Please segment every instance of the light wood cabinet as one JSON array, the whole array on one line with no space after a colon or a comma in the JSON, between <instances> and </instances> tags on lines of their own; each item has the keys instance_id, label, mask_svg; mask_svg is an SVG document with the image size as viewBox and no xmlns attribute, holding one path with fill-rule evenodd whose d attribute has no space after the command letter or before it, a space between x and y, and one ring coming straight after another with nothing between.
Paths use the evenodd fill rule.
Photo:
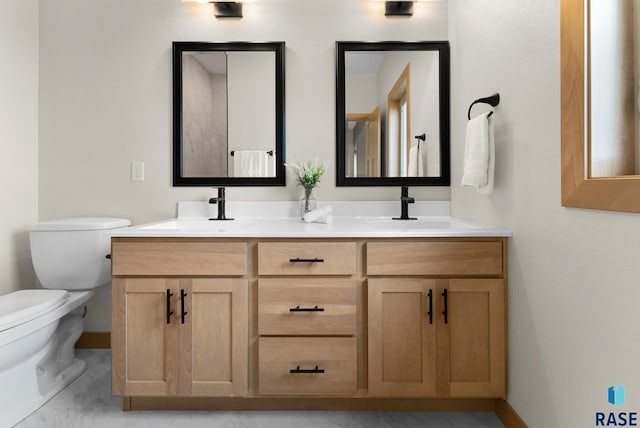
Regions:
<instances>
[{"instance_id":1,"label":"light wood cabinet","mask_svg":"<svg viewBox=\"0 0 640 428\"><path fill-rule=\"evenodd\" d=\"M286 335L311 336L356 335L356 318L357 312L355 283L352 279L339 278L331 279L320 279L315 278L263 278L259 279L258 296L258 326L260 335Z\"/></svg>"},{"instance_id":2,"label":"light wood cabinet","mask_svg":"<svg viewBox=\"0 0 640 428\"><path fill-rule=\"evenodd\" d=\"M186 313L184 325L180 319L180 369L179 396L245 396L247 391L247 365L248 361L247 344L247 279L209 278L196 278L183 281L184 287L180 289L186 291L185 308Z\"/></svg>"},{"instance_id":3,"label":"light wood cabinet","mask_svg":"<svg viewBox=\"0 0 640 428\"><path fill-rule=\"evenodd\" d=\"M229 256L233 263L221 264L214 268L209 267L211 254L215 260L222 252L221 244L200 246L190 251L184 242L160 242L157 248L151 243L124 242L112 247L114 272L127 275L114 276L112 284L112 386L114 395L134 396L245 396L247 391L248 339L247 314L248 282L246 278L204 277L191 278L179 277L149 277L155 265L163 266L158 271L183 273L185 268L179 261L195 250L197 260L204 254L208 262L197 268L196 272L235 274L246 272L246 261L239 260L239 251L244 248L246 260L246 244L230 246ZM178 255L171 253L171 249L178 251Z\"/></svg>"},{"instance_id":4,"label":"light wood cabinet","mask_svg":"<svg viewBox=\"0 0 640 428\"><path fill-rule=\"evenodd\" d=\"M368 284L368 321L369 343L368 361L369 373L369 394L377 396L436 396L436 335L435 308L429 313L429 301L433 302L436 285L434 280L395 278L397 279L369 279Z\"/></svg>"},{"instance_id":5,"label":"light wood cabinet","mask_svg":"<svg viewBox=\"0 0 640 428\"><path fill-rule=\"evenodd\" d=\"M472 242L374 243L368 245L368 278L369 393L374 396L403 397L506 398L506 330L505 289L502 242L492 242ZM441 250L447 257L441 257L436 249Z\"/></svg>"},{"instance_id":6,"label":"light wood cabinet","mask_svg":"<svg viewBox=\"0 0 640 428\"><path fill-rule=\"evenodd\" d=\"M177 394L178 368L178 353L179 334L178 325L174 318L173 322L167 322L167 304L175 303L174 295L178 289L179 281L175 279L157 278L114 278L112 284L113 299L112 348L112 386L114 395L131 395L160 396Z\"/></svg>"},{"instance_id":7,"label":"light wood cabinet","mask_svg":"<svg viewBox=\"0 0 640 428\"><path fill-rule=\"evenodd\" d=\"M503 279L450 279L441 283L437 290L438 301L437 338L438 395L458 398L479 397L506 397L506 367L505 288ZM444 295L447 291L447 320L443 316Z\"/></svg>"},{"instance_id":8,"label":"light wood cabinet","mask_svg":"<svg viewBox=\"0 0 640 428\"><path fill-rule=\"evenodd\" d=\"M258 272L260 276L271 275L351 275L355 273L355 254L356 246L355 242L259 242L258 247Z\"/></svg>"},{"instance_id":9,"label":"light wood cabinet","mask_svg":"<svg viewBox=\"0 0 640 428\"><path fill-rule=\"evenodd\" d=\"M356 270L356 242L262 242L258 244L258 319L259 341L258 390L260 395L274 395L353 396L357 389L357 358L356 319L357 313L355 284L352 276Z\"/></svg>"},{"instance_id":10,"label":"light wood cabinet","mask_svg":"<svg viewBox=\"0 0 640 428\"><path fill-rule=\"evenodd\" d=\"M260 352L259 363L259 389L261 394L270 395L290 395L341 396L354 394L356 390L356 339L352 337L261 337L259 341Z\"/></svg>"},{"instance_id":11,"label":"light wood cabinet","mask_svg":"<svg viewBox=\"0 0 640 428\"><path fill-rule=\"evenodd\" d=\"M481 238L341 239L308 239L112 238L113 275L113 394L129 399L129 408L172 408L173 399L187 407L211 397L207 409L220 405L250 408L289 408L285 397L297 397L303 407L317 400L319 408L382 408L401 409L431 399L440 408L451 397L451 410L466 399L490 401L506 397L506 288L507 280L506 237ZM228 397L246 397L236 401Z\"/></svg>"}]
</instances>

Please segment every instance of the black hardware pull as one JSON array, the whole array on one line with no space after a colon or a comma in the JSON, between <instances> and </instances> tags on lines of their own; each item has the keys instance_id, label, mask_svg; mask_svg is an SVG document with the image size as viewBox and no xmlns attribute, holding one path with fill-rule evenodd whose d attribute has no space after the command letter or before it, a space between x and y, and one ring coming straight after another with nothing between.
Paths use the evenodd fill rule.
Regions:
<instances>
[{"instance_id":1,"label":"black hardware pull","mask_svg":"<svg viewBox=\"0 0 640 428\"><path fill-rule=\"evenodd\" d=\"M300 369L300 365L299 367L298 365L296 369L290 369L290 373L294 374L305 373L323 373L326 371L323 369L318 369L320 368L316 365L314 369Z\"/></svg>"},{"instance_id":2,"label":"black hardware pull","mask_svg":"<svg viewBox=\"0 0 640 428\"><path fill-rule=\"evenodd\" d=\"M306 258L295 258L293 259L289 259L290 264L291 263L323 263L325 259L319 258L312 258L314 259Z\"/></svg>"},{"instance_id":3,"label":"black hardware pull","mask_svg":"<svg viewBox=\"0 0 640 428\"><path fill-rule=\"evenodd\" d=\"M104 257L109 260L112 258L111 254L108 254Z\"/></svg>"},{"instance_id":4,"label":"black hardware pull","mask_svg":"<svg viewBox=\"0 0 640 428\"><path fill-rule=\"evenodd\" d=\"M171 309L171 297L173 296L173 292L172 294L169 288L166 291L166 323L170 325L171 320L170 319L171 315L174 313Z\"/></svg>"},{"instance_id":5,"label":"black hardware pull","mask_svg":"<svg viewBox=\"0 0 640 428\"><path fill-rule=\"evenodd\" d=\"M316 305L312 308L302 308L298 305L294 308L290 308L289 311L292 312L324 312L324 308L319 307Z\"/></svg>"},{"instance_id":6,"label":"black hardware pull","mask_svg":"<svg viewBox=\"0 0 640 428\"><path fill-rule=\"evenodd\" d=\"M433 324L433 293L432 289L429 289L428 295L429 301L428 312L429 324Z\"/></svg>"},{"instance_id":7,"label":"black hardware pull","mask_svg":"<svg viewBox=\"0 0 640 428\"><path fill-rule=\"evenodd\" d=\"M184 324L185 322L185 315L189 314L185 310L185 298L188 294L183 290L185 289L181 289L181 324Z\"/></svg>"},{"instance_id":8,"label":"black hardware pull","mask_svg":"<svg viewBox=\"0 0 640 428\"><path fill-rule=\"evenodd\" d=\"M444 289L443 293L442 293L444 305L444 309L442 312L442 313L444 317L444 323L447 324L448 324L448 293L447 289Z\"/></svg>"}]
</instances>

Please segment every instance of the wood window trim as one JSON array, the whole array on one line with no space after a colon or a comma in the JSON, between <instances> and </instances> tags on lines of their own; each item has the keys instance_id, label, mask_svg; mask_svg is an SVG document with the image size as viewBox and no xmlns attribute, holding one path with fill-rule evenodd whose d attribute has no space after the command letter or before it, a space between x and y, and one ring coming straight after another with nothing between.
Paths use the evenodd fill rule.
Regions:
<instances>
[{"instance_id":1,"label":"wood window trim","mask_svg":"<svg viewBox=\"0 0 640 428\"><path fill-rule=\"evenodd\" d=\"M640 212L640 176L630 176L587 178L585 157L588 156L585 149L585 113L586 103L584 91L585 79L585 58L584 41L585 31L584 12L589 0L562 0L561 7L561 129L562 205L566 207L584 208L630 212Z\"/></svg>"},{"instance_id":2,"label":"wood window trim","mask_svg":"<svg viewBox=\"0 0 640 428\"><path fill-rule=\"evenodd\" d=\"M392 111L399 119L400 115L400 103L403 98L406 100L407 130L406 140L404 143L406 146L407 159L409 153L411 140L410 135L411 124L410 91L410 62L400 74L394 85L387 95L387 116L390 117ZM390 127L388 125L387 128L388 142L400 140L399 126L398 128L398 135L392 139ZM401 165L401 152L398 148L398 163L397 161L398 174L400 177ZM387 151L390 150L390 143L387 146ZM404 85L404 91L401 90Z\"/></svg>"}]
</instances>

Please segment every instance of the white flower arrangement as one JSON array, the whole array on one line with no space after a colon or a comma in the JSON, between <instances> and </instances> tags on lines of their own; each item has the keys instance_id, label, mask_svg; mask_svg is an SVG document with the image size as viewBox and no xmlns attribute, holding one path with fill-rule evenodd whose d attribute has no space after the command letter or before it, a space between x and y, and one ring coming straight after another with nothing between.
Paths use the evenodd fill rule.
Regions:
<instances>
[{"instance_id":1,"label":"white flower arrangement","mask_svg":"<svg viewBox=\"0 0 640 428\"><path fill-rule=\"evenodd\" d=\"M297 161L293 164L284 164L296 172L298 177L298 184L308 190L315 188L320 181L320 179L325 173L328 167L328 163L326 161L320 164L317 158L313 161Z\"/></svg>"}]
</instances>

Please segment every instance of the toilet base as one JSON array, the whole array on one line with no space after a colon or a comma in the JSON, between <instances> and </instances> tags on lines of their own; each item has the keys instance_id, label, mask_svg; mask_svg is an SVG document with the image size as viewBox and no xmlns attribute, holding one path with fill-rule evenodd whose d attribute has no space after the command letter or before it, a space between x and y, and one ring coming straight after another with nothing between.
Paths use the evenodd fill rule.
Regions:
<instances>
[{"instance_id":1,"label":"toilet base","mask_svg":"<svg viewBox=\"0 0 640 428\"><path fill-rule=\"evenodd\" d=\"M4 370L0 371L0 427L11 427L26 417L79 377L87 367L85 361L74 358L75 354L74 345L83 330L82 305L93 293L77 293L61 310L65 315L21 338L4 345L2 350L7 352L27 346L20 343L23 339L27 343L42 343L32 355Z\"/></svg>"},{"instance_id":2,"label":"toilet base","mask_svg":"<svg viewBox=\"0 0 640 428\"><path fill-rule=\"evenodd\" d=\"M17 424L35 411L56 395L59 392L78 378L85 370L86 366L86 362L78 359L74 359L73 363L57 376L57 381L45 394L41 394L37 387L37 382L33 373L34 362L31 359L21 364L19 369L17 366L10 376L5 376L5 373L0 373L0 383L8 382L12 382L11 385L20 386L12 390L12 398L10 403L6 402L1 405L0 424L1 427L10 427Z\"/></svg>"}]
</instances>

